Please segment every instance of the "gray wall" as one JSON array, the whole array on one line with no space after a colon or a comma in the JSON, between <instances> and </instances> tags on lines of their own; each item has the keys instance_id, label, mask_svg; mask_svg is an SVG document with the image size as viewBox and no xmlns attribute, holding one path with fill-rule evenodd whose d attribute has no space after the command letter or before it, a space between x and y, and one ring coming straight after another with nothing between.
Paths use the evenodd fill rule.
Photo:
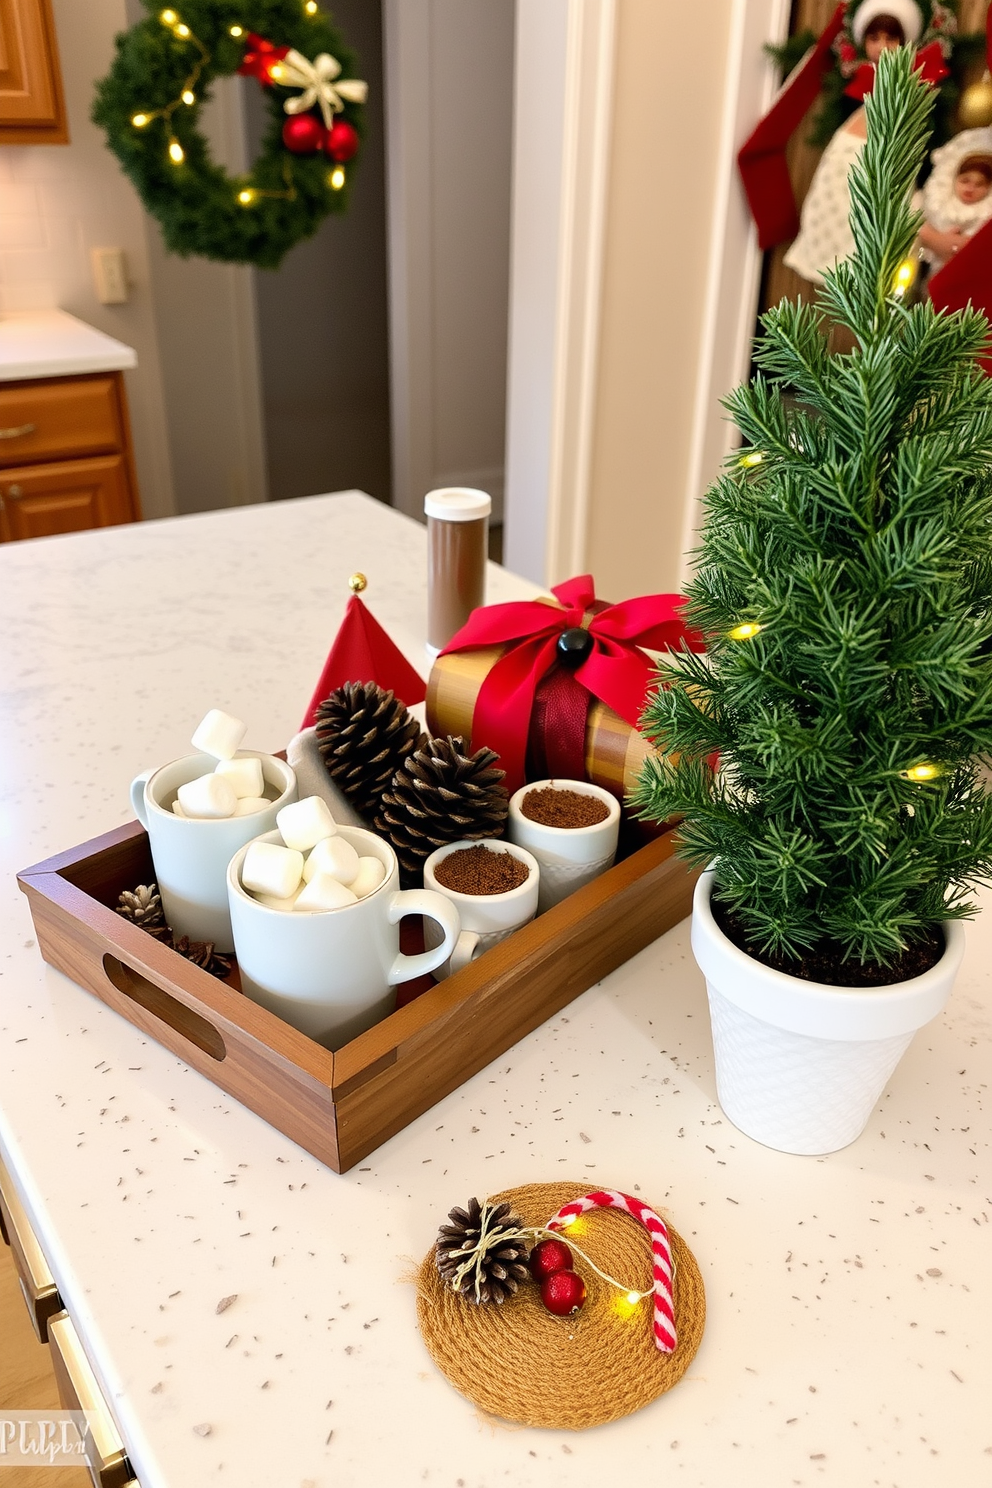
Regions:
<instances>
[{"instance_id":1,"label":"gray wall","mask_svg":"<svg viewBox=\"0 0 992 1488\"><path fill-rule=\"evenodd\" d=\"M381 8L378 0L335 0L329 10L359 62L359 73L369 84L365 139L354 170L348 213L327 218L313 239L292 249L278 271L255 271L270 499L282 499L355 486L388 503L391 493L391 478ZM258 138L267 118L261 89L248 90L249 137Z\"/></svg>"},{"instance_id":2,"label":"gray wall","mask_svg":"<svg viewBox=\"0 0 992 1488\"><path fill-rule=\"evenodd\" d=\"M472 484L491 492L498 520L502 502L505 436L514 50L514 0L384 0L386 38L391 327L395 505L420 516L426 490L448 484Z\"/></svg>"}]
</instances>

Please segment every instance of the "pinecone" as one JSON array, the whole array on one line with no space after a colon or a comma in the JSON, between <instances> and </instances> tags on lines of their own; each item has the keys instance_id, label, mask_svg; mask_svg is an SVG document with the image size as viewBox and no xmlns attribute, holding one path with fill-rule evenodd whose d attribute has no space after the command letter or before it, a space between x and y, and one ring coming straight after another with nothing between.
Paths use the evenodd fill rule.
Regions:
<instances>
[{"instance_id":1,"label":"pinecone","mask_svg":"<svg viewBox=\"0 0 992 1488\"><path fill-rule=\"evenodd\" d=\"M420 726L394 694L373 683L348 682L334 692L319 706L316 719L316 739L326 767L336 785L354 805L359 814L371 820L379 808L384 791L409 755L420 746L424 738Z\"/></svg>"},{"instance_id":2,"label":"pinecone","mask_svg":"<svg viewBox=\"0 0 992 1488\"><path fill-rule=\"evenodd\" d=\"M189 961L213 975L222 978L230 974L233 959L215 952L213 943L207 942L191 941L188 936L180 936L173 933L171 940L172 949Z\"/></svg>"},{"instance_id":3,"label":"pinecone","mask_svg":"<svg viewBox=\"0 0 992 1488\"><path fill-rule=\"evenodd\" d=\"M148 885L138 885L134 891L123 891L120 895L116 909L117 913L154 937L161 940L167 940L171 934L166 924L159 894L155 882Z\"/></svg>"},{"instance_id":4,"label":"pinecone","mask_svg":"<svg viewBox=\"0 0 992 1488\"><path fill-rule=\"evenodd\" d=\"M494 1302L500 1305L517 1291L519 1282L526 1279L529 1273L526 1261L528 1250L520 1219L511 1213L511 1205L505 1202L493 1207L488 1201L482 1206L474 1196L465 1209L457 1207L450 1211L448 1223L440 1228L436 1244L436 1262L440 1276L457 1292L475 1304Z\"/></svg>"},{"instance_id":5,"label":"pinecone","mask_svg":"<svg viewBox=\"0 0 992 1488\"><path fill-rule=\"evenodd\" d=\"M484 747L469 756L463 736L441 738L427 739L396 773L375 820L375 828L390 841L398 856L405 883L417 882L426 858L437 848L453 841L501 837L508 815L508 794L502 783L505 772L495 767L499 755Z\"/></svg>"}]
</instances>

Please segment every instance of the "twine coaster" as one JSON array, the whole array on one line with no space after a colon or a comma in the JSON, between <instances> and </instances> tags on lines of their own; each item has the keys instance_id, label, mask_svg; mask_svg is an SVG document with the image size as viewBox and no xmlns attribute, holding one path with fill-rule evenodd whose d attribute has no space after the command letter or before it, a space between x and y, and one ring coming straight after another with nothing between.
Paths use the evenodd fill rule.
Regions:
<instances>
[{"instance_id":1,"label":"twine coaster","mask_svg":"<svg viewBox=\"0 0 992 1488\"><path fill-rule=\"evenodd\" d=\"M681 1237L668 1226L675 1264L674 1305L678 1342L674 1355L664 1355L653 1342L650 1298L633 1305L576 1259L588 1291L584 1307L572 1317L558 1318L544 1308L537 1285L528 1283L502 1305L474 1305L445 1286L437 1270L433 1245L423 1262L418 1277L418 1320L427 1348L439 1369L462 1394L489 1414L531 1426L579 1430L629 1415L673 1387L684 1374L701 1341L705 1318L705 1292L696 1260ZM562 1236L567 1244L571 1236L598 1266L637 1290L651 1287L651 1241L646 1229L626 1213L602 1209L583 1216ZM491 1196L495 1202L508 1200L525 1225L543 1225L566 1203L590 1191L588 1184L556 1183L522 1186Z\"/></svg>"}]
</instances>

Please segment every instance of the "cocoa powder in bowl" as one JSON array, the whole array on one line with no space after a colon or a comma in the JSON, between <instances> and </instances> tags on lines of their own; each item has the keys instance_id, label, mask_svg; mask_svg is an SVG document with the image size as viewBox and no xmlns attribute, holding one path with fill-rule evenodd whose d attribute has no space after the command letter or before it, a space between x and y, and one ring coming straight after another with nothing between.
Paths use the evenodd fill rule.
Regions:
<instances>
[{"instance_id":1,"label":"cocoa powder in bowl","mask_svg":"<svg viewBox=\"0 0 992 1488\"><path fill-rule=\"evenodd\" d=\"M563 829L578 829L593 826L605 820L609 814L608 806L598 797L575 791L556 787L546 787L529 791L522 801L520 809L523 816L542 825Z\"/></svg>"},{"instance_id":2,"label":"cocoa powder in bowl","mask_svg":"<svg viewBox=\"0 0 992 1488\"><path fill-rule=\"evenodd\" d=\"M434 866L434 875L439 884L455 892L472 895L498 895L520 887L529 877L528 865L505 850L491 850L483 846L458 849L444 857Z\"/></svg>"}]
</instances>

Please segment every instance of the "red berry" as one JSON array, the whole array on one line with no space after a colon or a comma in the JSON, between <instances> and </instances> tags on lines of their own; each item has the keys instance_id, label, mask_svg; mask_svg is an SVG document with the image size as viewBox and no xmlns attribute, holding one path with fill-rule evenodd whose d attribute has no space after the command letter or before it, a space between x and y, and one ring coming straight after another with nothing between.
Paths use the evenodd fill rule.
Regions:
<instances>
[{"instance_id":1,"label":"red berry","mask_svg":"<svg viewBox=\"0 0 992 1488\"><path fill-rule=\"evenodd\" d=\"M356 129L347 121L338 119L334 122L326 133L324 148L326 152L335 162L343 164L351 160L358 150L360 139Z\"/></svg>"},{"instance_id":2,"label":"red berry","mask_svg":"<svg viewBox=\"0 0 992 1488\"><path fill-rule=\"evenodd\" d=\"M585 1283L577 1272L570 1270L561 1270L547 1277L541 1285L542 1302L549 1311L558 1316L568 1316L578 1311L584 1303L586 1295Z\"/></svg>"},{"instance_id":3,"label":"red berry","mask_svg":"<svg viewBox=\"0 0 992 1488\"><path fill-rule=\"evenodd\" d=\"M547 1278L557 1272L572 1269L572 1255L570 1249L563 1241L555 1239L547 1239L536 1245L529 1254L529 1266L532 1276L540 1284Z\"/></svg>"},{"instance_id":4,"label":"red berry","mask_svg":"<svg viewBox=\"0 0 992 1488\"><path fill-rule=\"evenodd\" d=\"M287 119L283 125L282 137L285 147L293 153L302 154L312 154L320 150L324 144L326 131L321 120L311 113L304 113Z\"/></svg>"}]
</instances>

